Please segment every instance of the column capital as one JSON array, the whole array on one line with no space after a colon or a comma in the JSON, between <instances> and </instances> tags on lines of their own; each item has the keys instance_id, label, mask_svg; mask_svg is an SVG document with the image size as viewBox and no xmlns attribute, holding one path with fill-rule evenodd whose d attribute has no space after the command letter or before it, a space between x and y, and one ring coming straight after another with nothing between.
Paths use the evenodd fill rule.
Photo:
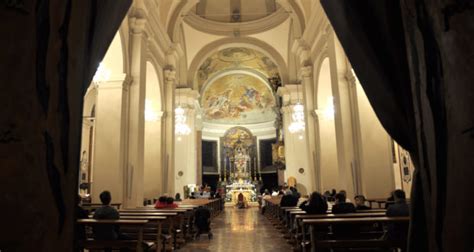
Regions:
<instances>
[{"instance_id":1,"label":"column capital","mask_svg":"<svg viewBox=\"0 0 474 252\"><path fill-rule=\"evenodd\" d=\"M357 78L354 73L352 69L348 69L345 75L345 78L349 84L350 87L354 87L356 84Z\"/></svg>"},{"instance_id":2,"label":"column capital","mask_svg":"<svg viewBox=\"0 0 474 252\"><path fill-rule=\"evenodd\" d=\"M145 34L144 32L145 30L146 20L145 18L135 17L130 17L129 20L130 33L134 35L138 35Z\"/></svg>"},{"instance_id":3,"label":"column capital","mask_svg":"<svg viewBox=\"0 0 474 252\"><path fill-rule=\"evenodd\" d=\"M175 82L176 80L176 70L171 66L166 66L164 70L164 78L166 82Z\"/></svg>"},{"instance_id":4,"label":"column capital","mask_svg":"<svg viewBox=\"0 0 474 252\"><path fill-rule=\"evenodd\" d=\"M305 65L300 68L298 74L299 78L303 80L307 78L311 78L312 76L313 69L312 65Z\"/></svg>"},{"instance_id":5,"label":"column capital","mask_svg":"<svg viewBox=\"0 0 474 252\"><path fill-rule=\"evenodd\" d=\"M293 106L295 105L290 105L292 104L284 106L281 109L282 114L287 115L291 114L293 110Z\"/></svg>"}]
</instances>

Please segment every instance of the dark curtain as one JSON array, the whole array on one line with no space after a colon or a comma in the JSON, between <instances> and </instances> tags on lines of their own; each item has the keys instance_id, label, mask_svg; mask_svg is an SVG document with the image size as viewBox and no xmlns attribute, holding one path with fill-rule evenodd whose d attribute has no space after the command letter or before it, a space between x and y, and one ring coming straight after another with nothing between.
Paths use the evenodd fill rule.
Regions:
<instances>
[{"instance_id":1,"label":"dark curtain","mask_svg":"<svg viewBox=\"0 0 474 252\"><path fill-rule=\"evenodd\" d=\"M390 135L405 148L410 151L416 166L412 193L411 218L409 245L409 251L472 251L474 244L472 235L474 204L470 203L474 188L471 184L474 176L474 70L474 3L469 0L434 1L426 0L408 0L404 1L382 0L321 0L324 9L380 121Z\"/></svg>"},{"instance_id":2,"label":"dark curtain","mask_svg":"<svg viewBox=\"0 0 474 252\"><path fill-rule=\"evenodd\" d=\"M1 220L0 231L0 251L73 251L74 239L75 210L77 191L83 104L83 96L98 66L131 4L132 0L48 0L20 1L1 1L0 6L0 15L5 21L0 24L0 101L0 165L1 169L0 184Z\"/></svg>"}]
</instances>

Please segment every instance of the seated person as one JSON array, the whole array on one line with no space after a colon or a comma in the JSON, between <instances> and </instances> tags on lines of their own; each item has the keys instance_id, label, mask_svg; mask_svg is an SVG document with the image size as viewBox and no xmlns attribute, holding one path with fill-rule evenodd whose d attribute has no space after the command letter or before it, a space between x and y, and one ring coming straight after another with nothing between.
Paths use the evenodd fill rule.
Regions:
<instances>
[{"instance_id":1,"label":"seated person","mask_svg":"<svg viewBox=\"0 0 474 252\"><path fill-rule=\"evenodd\" d=\"M100 199L102 203L102 206L96 210L93 216L94 219L103 220L119 220L119 212L114 208L110 205L111 199L111 195L109 191L103 191L100 195ZM100 226L94 226L93 229L94 238L98 240L113 240L122 239L121 235L119 231L119 226L115 225L106 226L102 225Z\"/></svg>"},{"instance_id":2,"label":"seated person","mask_svg":"<svg viewBox=\"0 0 474 252\"><path fill-rule=\"evenodd\" d=\"M410 215L409 206L406 201L406 196L404 190L395 190L393 193L394 203L389 206L385 214L390 217L397 217L408 216ZM387 231L388 239L396 241L403 242L402 247L403 251L407 245L405 244L408 234L408 223L404 224L387 224Z\"/></svg>"},{"instance_id":3,"label":"seated person","mask_svg":"<svg viewBox=\"0 0 474 252\"><path fill-rule=\"evenodd\" d=\"M196 199L195 193L193 192L192 192L190 197L188 198L192 199Z\"/></svg>"},{"instance_id":4,"label":"seated person","mask_svg":"<svg viewBox=\"0 0 474 252\"><path fill-rule=\"evenodd\" d=\"M365 205L365 200L366 202L365 196L361 195L358 195L354 197L356 207L356 211L363 210L367 210L372 209L369 206Z\"/></svg>"},{"instance_id":5,"label":"seated person","mask_svg":"<svg viewBox=\"0 0 474 252\"><path fill-rule=\"evenodd\" d=\"M75 213L76 219L87 219L88 217L89 212L87 210L83 209L81 205L80 206L81 202L82 199L80 195L77 195L76 202L76 206ZM82 225L76 225L76 236L77 240L83 240L86 238L86 234L85 227Z\"/></svg>"},{"instance_id":6,"label":"seated person","mask_svg":"<svg viewBox=\"0 0 474 252\"><path fill-rule=\"evenodd\" d=\"M354 205L352 203L348 203L347 204L345 195L341 193L337 193L335 197L336 200L335 204L332 208L332 213L335 214L354 213L356 212Z\"/></svg>"},{"instance_id":7,"label":"seated person","mask_svg":"<svg viewBox=\"0 0 474 252\"><path fill-rule=\"evenodd\" d=\"M297 206L298 202L298 198L294 196L292 191L288 189L288 190L285 191L285 195L281 198L280 205L282 207L293 207Z\"/></svg>"},{"instance_id":8,"label":"seated person","mask_svg":"<svg viewBox=\"0 0 474 252\"><path fill-rule=\"evenodd\" d=\"M391 195L386 199L385 208L386 209L388 209L389 206L393 204L394 204L394 195L395 191L393 191L389 194Z\"/></svg>"},{"instance_id":9,"label":"seated person","mask_svg":"<svg viewBox=\"0 0 474 252\"><path fill-rule=\"evenodd\" d=\"M386 215L389 216L409 216L410 214L409 210L409 206L406 201L406 196L404 191L402 190L396 190L393 192L394 200L394 204L390 205L387 210Z\"/></svg>"},{"instance_id":10,"label":"seated person","mask_svg":"<svg viewBox=\"0 0 474 252\"><path fill-rule=\"evenodd\" d=\"M165 196L161 196L156 203L155 206L156 209L165 208L167 207L167 197Z\"/></svg>"},{"instance_id":11,"label":"seated person","mask_svg":"<svg viewBox=\"0 0 474 252\"><path fill-rule=\"evenodd\" d=\"M177 208L178 206L175 202L174 204L174 199L172 197L168 197L166 200L166 203L165 208Z\"/></svg>"},{"instance_id":12,"label":"seated person","mask_svg":"<svg viewBox=\"0 0 474 252\"><path fill-rule=\"evenodd\" d=\"M321 194L317 192L313 192L310 197L308 201L304 201L300 206L300 208L309 214L326 214L328 207L328 205L325 199Z\"/></svg>"},{"instance_id":13,"label":"seated person","mask_svg":"<svg viewBox=\"0 0 474 252\"><path fill-rule=\"evenodd\" d=\"M174 200L177 201L182 201L180 194L181 193L176 193L175 198Z\"/></svg>"}]
</instances>

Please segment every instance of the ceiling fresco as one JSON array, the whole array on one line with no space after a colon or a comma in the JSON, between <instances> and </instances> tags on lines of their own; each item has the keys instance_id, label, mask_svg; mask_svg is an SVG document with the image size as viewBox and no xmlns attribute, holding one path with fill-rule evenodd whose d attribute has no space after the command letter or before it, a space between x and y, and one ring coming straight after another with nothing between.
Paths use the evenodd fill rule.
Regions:
<instances>
[{"instance_id":1,"label":"ceiling fresco","mask_svg":"<svg viewBox=\"0 0 474 252\"><path fill-rule=\"evenodd\" d=\"M278 68L271 59L260 52L252 49L240 47L232 47L217 52L206 59L198 70L195 76L195 83L197 83L200 90L208 80L217 74L226 70L233 69L251 69L260 73L267 77L275 76L278 72Z\"/></svg>"},{"instance_id":2,"label":"ceiling fresco","mask_svg":"<svg viewBox=\"0 0 474 252\"><path fill-rule=\"evenodd\" d=\"M205 121L213 123L228 124L252 124L270 121L275 119L275 114L273 108L275 105L275 98L269 86L261 80L251 75L245 74L237 73L223 76L208 84L202 94L201 99L201 104L203 111L203 117Z\"/></svg>"}]
</instances>

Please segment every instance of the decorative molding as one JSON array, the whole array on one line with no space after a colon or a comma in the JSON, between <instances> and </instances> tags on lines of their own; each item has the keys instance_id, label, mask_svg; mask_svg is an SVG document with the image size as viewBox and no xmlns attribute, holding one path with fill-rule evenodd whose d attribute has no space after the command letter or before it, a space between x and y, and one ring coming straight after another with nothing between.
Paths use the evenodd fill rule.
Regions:
<instances>
[{"instance_id":1,"label":"decorative molding","mask_svg":"<svg viewBox=\"0 0 474 252\"><path fill-rule=\"evenodd\" d=\"M311 65L306 65L302 67L301 67L298 72L299 79L303 80L312 77L313 70L313 66Z\"/></svg>"},{"instance_id":2,"label":"decorative molding","mask_svg":"<svg viewBox=\"0 0 474 252\"><path fill-rule=\"evenodd\" d=\"M278 10L270 15L263 18L251 21L245 22L239 22L231 23L215 21L203 18L199 16L194 13L190 12L184 17L184 22L195 29L209 34L238 37L243 36L261 33L272 29L278 26L290 17L288 10L287 12L284 8L279 8Z\"/></svg>"},{"instance_id":3,"label":"decorative molding","mask_svg":"<svg viewBox=\"0 0 474 252\"><path fill-rule=\"evenodd\" d=\"M148 35L146 33L146 32L144 33L145 29L145 26L147 22L147 20L143 18L129 17L129 23L130 33L133 35L141 35L142 33Z\"/></svg>"},{"instance_id":4,"label":"decorative molding","mask_svg":"<svg viewBox=\"0 0 474 252\"><path fill-rule=\"evenodd\" d=\"M176 80L176 70L175 72L174 67L172 67L168 65L168 66L165 67L164 72L164 78L167 83L169 83L174 84Z\"/></svg>"},{"instance_id":5,"label":"decorative molding","mask_svg":"<svg viewBox=\"0 0 474 252\"><path fill-rule=\"evenodd\" d=\"M352 69L350 68L348 68L347 72L346 70L345 78L347 81L350 87L355 87L357 82L357 78L354 73Z\"/></svg>"}]
</instances>

